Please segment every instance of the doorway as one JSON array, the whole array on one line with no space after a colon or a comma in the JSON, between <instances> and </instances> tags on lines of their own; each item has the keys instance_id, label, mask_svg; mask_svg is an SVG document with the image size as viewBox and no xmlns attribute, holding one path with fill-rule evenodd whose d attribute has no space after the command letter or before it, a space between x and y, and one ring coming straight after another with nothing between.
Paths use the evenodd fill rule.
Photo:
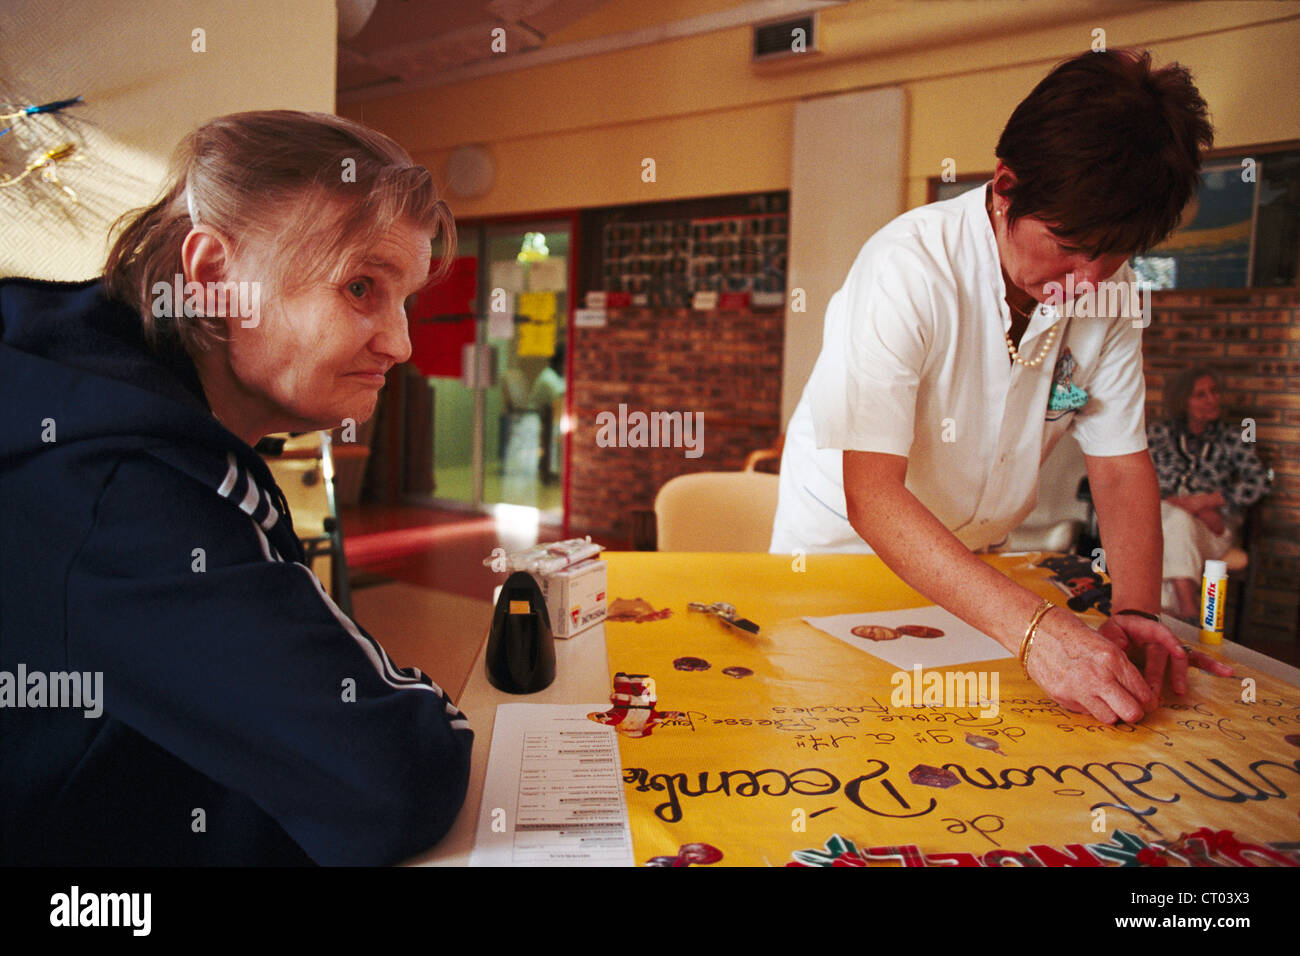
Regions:
<instances>
[{"instance_id":1,"label":"doorway","mask_svg":"<svg viewBox=\"0 0 1300 956\"><path fill-rule=\"evenodd\" d=\"M563 523L567 459L565 444L569 370L567 346L574 244L574 217L551 217L459 224L459 256L450 276L422 298L412 316L413 359L429 391L432 405L432 491L420 497L427 503L476 510L495 510L498 505L535 509L537 520L549 524Z\"/></svg>"}]
</instances>

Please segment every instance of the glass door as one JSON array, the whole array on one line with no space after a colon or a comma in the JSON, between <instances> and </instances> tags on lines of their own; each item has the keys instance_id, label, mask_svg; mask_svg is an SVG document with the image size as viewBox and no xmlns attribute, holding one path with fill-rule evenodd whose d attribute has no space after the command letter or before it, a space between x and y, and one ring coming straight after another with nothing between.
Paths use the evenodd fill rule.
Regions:
<instances>
[{"instance_id":1,"label":"glass door","mask_svg":"<svg viewBox=\"0 0 1300 956\"><path fill-rule=\"evenodd\" d=\"M423 377L427 411L419 424L420 435L411 434L413 423L409 421L405 440L408 459L415 445L431 446L432 454L421 457L416 467L432 468L432 488L425 470L424 495L444 505L476 507L481 503L480 480L482 448L476 448L475 411L481 397L472 380L472 348L481 338L481 313L479 309L482 229L462 228L458 236L458 254L450 274L437 285L422 292L411 315L412 362Z\"/></svg>"},{"instance_id":2,"label":"glass door","mask_svg":"<svg viewBox=\"0 0 1300 956\"><path fill-rule=\"evenodd\" d=\"M438 504L477 509L501 504L536 509L539 519L558 524L563 516L566 350L572 224L568 218L460 226L456 266L448 278L422 295L412 312L413 361L427 385L432 408L426 419L433 436L406 434L407 449L421 442L432 445L432 490L427 494Z\"/></svg>"},{"instance_id":3,"label":"glass door","mask_svg":"<svg viewBox=\"0 0 1300 956\"><path fill-rule=\"evenodd\" d=\"M497 383L486 392L486 463L483 502L536 507L545 519L559 521L563 506L563 429L566 385L565 364L569 282L570 226L565 220L487 226L485 269L487 342L493 346Z\"/></svg>"}]
</instances>

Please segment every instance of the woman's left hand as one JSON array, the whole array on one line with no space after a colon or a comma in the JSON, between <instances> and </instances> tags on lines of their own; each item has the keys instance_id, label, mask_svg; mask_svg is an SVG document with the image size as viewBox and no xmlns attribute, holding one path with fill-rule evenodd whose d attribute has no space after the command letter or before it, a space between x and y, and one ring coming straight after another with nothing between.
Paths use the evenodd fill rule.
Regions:
<instances>
[{"instance_id":1,"label":"woman's left hand","mask_svg":"<svg viewBox=\"0 0 1300 956\"><path fill-rule=\"evenodd\" d=\"M1097 632L1123 650L1142 672L1144 678L1155 694L1159 696L1167 672L1173 692L1178 695L1185 694L1187 689L1186 673L1189 665L1219 676L1233 676L1232 668L1205 654L1182 644L1165 625L1136 615L1125 614L1110 617Z\"/></svg>"}]
</instances>

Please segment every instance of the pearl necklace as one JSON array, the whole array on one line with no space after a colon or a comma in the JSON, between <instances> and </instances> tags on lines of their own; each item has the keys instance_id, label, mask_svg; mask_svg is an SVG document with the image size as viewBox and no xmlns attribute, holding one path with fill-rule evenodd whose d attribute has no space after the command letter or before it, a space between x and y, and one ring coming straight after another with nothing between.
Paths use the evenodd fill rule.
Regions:
<instances>
[{"instance_id":1,"label":"pearl necklace","mask_svg":"<svg viewBox=\"0 0 1300 956\"><path fill-rule=\"evenodd\" d=\"M1019 354L1016 346L1011 339L1009 331L1004 331L1004 336L1010 358L1015 363L1027 367L1036 367L1040 365L1050 351L1054 344L1059 325L1054 325L1049 331L1048 336L1035 358L1028 360L1023 359ZM985 193L987 211L993 212L991 186L987 186ZM1022 317L1028 319L1031 314L1015 309ZM998 209L996 215L1002 215L1002 210ZM1008 308L1014 308L1008 300Z\"/></svg>"},{"instance_id":2,"label":"pearl necklace","mask_svg":"<svg viewBox=\"0 0 1300 956\"><path fill-rule=\"evenodd\" d=\"M1035 357L1029 360L1024 359L1019 353L1011 338L1009 331L1003 332L1009 355L1014 362L1025 367L1037 367L1041 364L1053 347L1059 328L1059 324L1053 326L1049 331L1046 339ZM1028 314L1021 312L1022 317L1029 318Z\"/></svg>"}]
</instances>

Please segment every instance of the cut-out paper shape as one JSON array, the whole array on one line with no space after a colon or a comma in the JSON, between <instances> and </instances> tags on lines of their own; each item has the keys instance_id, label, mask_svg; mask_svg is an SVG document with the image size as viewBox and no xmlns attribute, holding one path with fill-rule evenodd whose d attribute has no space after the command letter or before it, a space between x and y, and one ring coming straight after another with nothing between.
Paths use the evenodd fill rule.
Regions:
<instances>
[{"instance_id":1,"label":"cut-out paper shape","mask_svg":"<svg viewBox=\"0 0 1300 956\"><path fill-rule=\"evenodd\" d=\"M607 621L634 621L643 614L654 612L653 606L641 598L632 599L616 598L610 603L607 613Z\"/></svg>"},{"instance_id":2,"label":"cut-out paper shape","mask_svg":"<svg viewBox=\"0 0 1300 956\"><path fill-rule=\"evenodd\" d=\"M943 637L945 632L941 629L922 625L903 625L896 629L898 634L902 636L908 636L926 639L931 639Z\"/></svg>"},{"instance_id":3,"label":"cut-out paper shape","mask_svg":"<svg viewBox=\"0 0 1300 956\"><path fill-rule=\"evenodd\" d=\"M1289 850L1294 843L1259 844L1242 842L1230 831L1213 831L1203 828L1190 834L1185 833L1172 843L1151 843L1126 831L1114 830L1110 843L1060 846L1036 844L1024 852L1000 848L977 854L966 852L940 852L914 844L867 847L857 847L854 842L836 834L827 840L824 847L795 850L787 867L861 867L879 865L911 867L948 866L1004 867L1011 861L1023 867L1056 867L1084 865L1119 867L1167 867L1171 861L1181 866L1207 867L1272 865L1293 867L1300 865Z\"/></svg>"},{"instance_id":4,"label":"cut-out paper shape","mask_svg":"<svg viewBox=\"0 0 1300 956\"><path fill-rule=\"evenodd\" d=\"M946 789L956 785L960 782L953 772L945 768L939 768L923 764L919 764L908 772L908 776L913 784Z\"/></svg>"},{"instance_id":5,"label":"cut-out paper shape","mask_svg":"<svg viewBox=\"0 0 1300 956\"><path fill-rule=\"evenodd\" d=\"M613 726L622 735L634 738L648 737L655 727L668 718L677 717L676 712L662 713L656 710L657 694L654 680L647 675L619 673L615 675L611 697L611 710L604 712L592 712L587 715L591 721Z\"/></svg>"},{"instance_id":6,"label":"cut-out paper shape","mask_svg":"<svg viewBox=\"0 0 1300 956\"><path fill-rule=\"evenodd\" d=\"M1205 826L1189 833L1185 831L1173 842L1165 846L1154 844L1161 852L1188 854L1190 849L1193 855L1219 858L1234 866L1249 866L1268 865L1294 866L1298 865L1285 854L1265 845L1243 842L1230 830L1214 830Z\"/></svg>"},{"instance_id":7,"label":"cut-out paper shape","mask_svg":"<svg viewBox=\"0 0 1300 956\"><path fill-rule=\"evenodd\" d=\"M867 865L854 842L835 833L825 843L825 848L813 848L792 851L792 862L785 864L789 867L831 867L835 866L854 867Z\"/></svg>"},{"instance_id":8,"label":"cut-out paper shape","mask_svg":"<svg viewBox=\"0 0 1300 956\"><path fill-rule=\"evenodd\" d=\"M861 652L892 664L896 669L910 671L917 665L928 670L984 661L1013 658L1013 654L996 642L951 613L935 605L921 607L804 618L807 623ZM852 629L873 626L894 630L897 639L879 640L864 639ZM904 633L901 624L909 629L922 627L943 633L943 639L921 638Z\"/></svg>"},{"instance_id":9,"label":"cut-out paper shape","mask_svg":"<svg viewBox=\"0 0 1300 956\"><path fill-rule=\"evenodd\" d=\"M986 736L967 732L965 736L965 741L968 745L993 752L1002 756L1007 756L1000 748L998 742Z\"/></svg>"},{"instance_id":10,"label":"cut-out paper shape","mask_svg":"<svg viewBox=\"0 0 1300 956\"><path fill-rule=\"evenodd\" d=\"M665 619L671 616L671 608L666 608L656 611L650 603L640 598L632 599L617 598L609 606L606 617L606 621L642 623L657 620Z\"/></svg>"},{"instance_id":11,"label":"cut-out paper shape","mask_svg":"<svg viewBox=\"0 0 1300 956\"><path fill-rule=\"evenodd\" d=\"M679 657L672 662L675 669L683 671L702 671L710 669L711 665L708 661L697 657Z\"/></svg>"},{"instance_id":12,"label":"cut-out paper shape","mask_svg":"<svg viewBox=\"0 0 1300 956\"><path fill-rule=\"evenodd\" d=\"M754 672L749 668L738 666L732 666L722 669L721 673L737 679L752 676Z\"/></svg>"},{"instance_id":13,"label":"cut-out paper shape","mask_svg":"<svg viewBox=\"0 0 1300 956\"><path fill-rule=\"evenodd\" d=\"M683 867L693 865L708 865L719 861L723 858L723 854L717 847L704 843L693 843L680 846L677 856L661 856L652 858L644 865L652 867Z\"/></svg>"},{"instance_id":14,"label":"cut-out paper shape","mask_svg":"<svg viewBox=\"0 0 1300 956\"><path fill-rule=\"evenodd\" d=\"M1110 608L1111 588L1102 574L1093 568L1093 561L1089 557L1075 554L1062 555L1052 555L1038 562L1035 566L1051 570L1051 582L1067 596L1067 605L1071 610L1082 613L1094 607L1103 614L1109 614Z\"/></svg>"},{"instance_id":15,"label":"cut-out paper shape","mask_svg":"<svg viewBox=\"0 0 1300 956\"><path fill-rule=\"evenodd\" d=\"M855 636L875 641L892 640L899 638L899 632L892 628L876 625L864 625L851 628L851 633Z\"/></svg>"},{"instance_id":16,"label":"cut-out paper shape","mask_svg":"<svg viewBox=\"0 0 1300 956\"><path fill-rule=\"evenodd\" d=\"M717 848L705 843L692 843L683 845L679 849L678 857L684 859L689 863L699 865L706 865L720 861L723 857L723 853Z\"/></svg>"}]
</instances>

